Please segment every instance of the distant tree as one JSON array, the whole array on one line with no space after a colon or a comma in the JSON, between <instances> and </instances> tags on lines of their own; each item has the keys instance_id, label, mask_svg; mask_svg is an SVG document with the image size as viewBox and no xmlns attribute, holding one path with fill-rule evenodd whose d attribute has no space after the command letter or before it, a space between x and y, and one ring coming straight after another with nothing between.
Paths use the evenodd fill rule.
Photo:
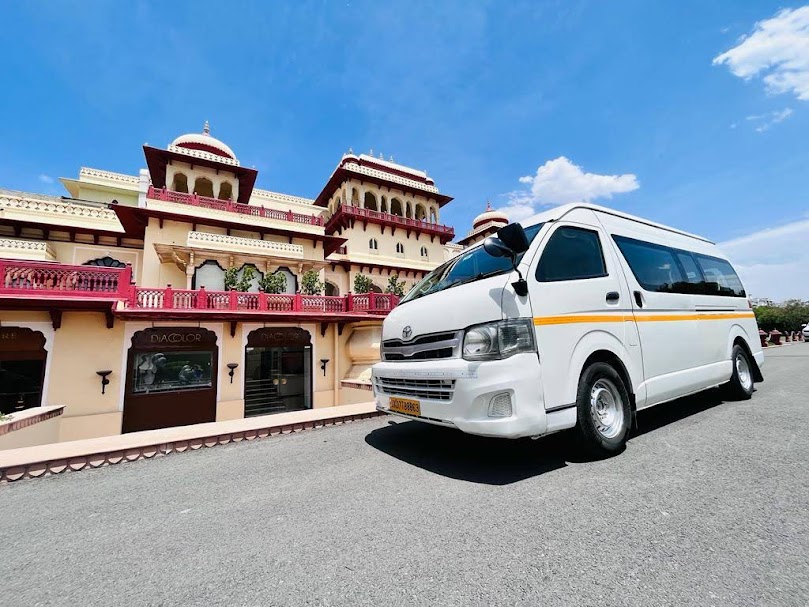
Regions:
<instances>
[{"instance_id":1,"label":"distant tree","mask_svg":"<svg viewBox=\"0 0 809 607\"><path fill-rule=\"evenodd\" d=\"M301 293L305 295L321 295L325 286L324 282L320 280L318 272L314 270L308 270L303 275L301 279Z\"/></svg>"},{"instance_id":2,"label":"distant tree","mask_svg":"<svg viewBox=\"0 0 809 607\"><path fill-rule=\"evenodd\" d=\"M404 289L405 285L404 281L398 281L398 274L394 274L389 277L388 284L385 290L385 293L393 294L400 297L404 295Z\"/></svg>"},{"instance_id":3,"label":"distant tree","mask_svg":"<svg viewBox=\"0 0 809 607\"><path fill-rule=\"evenodd\" d=\"M809 322L809 302L798 300L788 300L780 304L757 306L754 309L758 325L763 330L768 332L777 329L782 332L800 331L802 325Z\"/></svg>"},{"instance_id":4,"label":"distant tree","mask_svg":"<svg viewBox=\"0 0 809 607\"><path fill-rule=\"evenodd\" d=\"M277 272L273 273L267 273L259 279L259 289L265 293L273 294L277 294L285 292L287 283L287 279L285 273L281 272Z\"/></svg>"},{"instance_id":5,"label":"distant tree","mask_svg":"<svg viewBox=\"0 0 809 607\"><path fill-rule=\"evenodd\" d=\"M371 278L362 274L356 274L354 281L354 294L365 294L370 292L373 284Z\"/></svg>"}]
</instances>

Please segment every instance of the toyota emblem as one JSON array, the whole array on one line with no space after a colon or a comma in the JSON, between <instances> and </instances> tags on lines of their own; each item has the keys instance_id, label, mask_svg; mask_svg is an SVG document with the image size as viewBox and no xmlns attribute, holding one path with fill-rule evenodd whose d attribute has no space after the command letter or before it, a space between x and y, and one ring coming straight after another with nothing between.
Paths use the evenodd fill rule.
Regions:
<instances>
[{"instance_id":1,"label":"toyota emblem","mask_svg":"<svg viewBox=\"0 0 809 607\"><path fill-rule=\"evenodd\" d=\"M409 326L404 327L402 332L402 336L405 340L410 338L412 334L412 330L411 326L407 325Z\"/></svg>"}]
</instances>

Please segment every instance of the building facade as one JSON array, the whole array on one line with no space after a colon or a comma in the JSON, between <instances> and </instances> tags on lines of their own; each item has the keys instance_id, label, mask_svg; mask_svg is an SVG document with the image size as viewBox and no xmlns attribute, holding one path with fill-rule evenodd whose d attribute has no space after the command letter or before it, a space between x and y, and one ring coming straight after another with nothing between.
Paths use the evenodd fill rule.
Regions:
<instances>
[{"instance_id":1,"label":"building facade","mask_svg":"<svg viewBox=\"0 0 809 607\"><path fill-rule=\"evenodd\" d=\"M77 179L61 179L69 195L59 197L0 190L0 407L5 414L40 405L64 405L59 428L59 441L367 401L371 365L378 360L381 321L399 297L385 292L393 275L408 288L457 251L452 228L440 223L441 210L450 200L425 173L369 154L345 153L315 200L255 188L258 171L242 166L232 149L211 135L207 123L202 133L179 136L165 149L144 145L145 167L135 176L82 167ZM358 274L370 279L369 293L354 293Z\"/></svg>"}]
</instances>

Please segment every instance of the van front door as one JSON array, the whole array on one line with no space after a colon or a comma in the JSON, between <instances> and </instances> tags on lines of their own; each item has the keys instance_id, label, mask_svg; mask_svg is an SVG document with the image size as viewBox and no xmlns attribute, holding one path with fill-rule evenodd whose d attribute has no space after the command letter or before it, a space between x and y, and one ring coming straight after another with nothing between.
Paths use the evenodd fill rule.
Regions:
<instances>
[{"instance_id":1,"label":"van front door","mask_svg":"<svg viewBox=\"0 0 809 607\"><path fill-rule=\"evenodd\" d=\"M616 260L592 211L582 209L575 212L580 222L567 221L554 224L541 243L539 260L529 283L539 353L542 369L546 411L575 404L578 379L588 356L598 350L610 351L620 358L631 378L643 378L637 337L627 340L628 327L634 331L628 290ZM633 392L634 386L627 386Z\"/></svg>"}]
</instances>

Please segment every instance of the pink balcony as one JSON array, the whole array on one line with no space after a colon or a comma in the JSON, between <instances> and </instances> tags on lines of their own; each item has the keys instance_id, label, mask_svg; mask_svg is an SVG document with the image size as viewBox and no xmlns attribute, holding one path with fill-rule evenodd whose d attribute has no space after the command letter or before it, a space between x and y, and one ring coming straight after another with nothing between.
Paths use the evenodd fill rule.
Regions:
<instances>
[{"instance_id":1,"label":"pink balcony","mask_svg":"<svg viewBox=\"0 0 809 607\"><path fill-rule=\"evenodd\" d=\"M259 292L217 291L207 291L204 287L197 290L183 290L170 288L152 288L132 287L127 303L127 311L164 311L187 312L200 311L215 312L270 313L312 315L368 314L385 315L398 304L399 299L396 295L372 293L361 295L330 296L291 294L268 294Z\"/></svg>"},{"instance_id":2,"label":"pink balcony","mask_svg":"<svg viewBox=\"0 0 809 607\"><path fill-rule=\"evenodd\" d=\"M349 205L341 205L326 224L326 233L330 234L339 228L349 227L353 221L361 221L390 227L394 230L400 228L410 231L415 231L439 237L442 243L448 242L454 238L454 228L426 221L402 217L395 215Z\"/></svg>"},{"instance_id":3,"label":"pink balcony","mask_svg":"<svg viewBox=\"0 0 809 607\"><path fill-rule=\"evenodd\" d=\"M239 214L285 221L299 224L323 226L323 219L316 215L306 215L287 211L283 211L202 196L172 191L164 188L160 189L150 186L146 197L156 200L172 202L197 207L233 212Z\"/></svg>"},{"instance_id":4,"label":"pink balcony","mask_svg":"<svg viewBox=\"0 0 809 607\"><path fill-rule=\"evenodd\" d=\"M92 266L75 266L55 263L0 260L0 296L14 296L33 300L40 299L78 299L93 298L113 300L126 298L129 294L131 278L131 267L121 268L107 268Z\"/></svg>"}]
</instances>

